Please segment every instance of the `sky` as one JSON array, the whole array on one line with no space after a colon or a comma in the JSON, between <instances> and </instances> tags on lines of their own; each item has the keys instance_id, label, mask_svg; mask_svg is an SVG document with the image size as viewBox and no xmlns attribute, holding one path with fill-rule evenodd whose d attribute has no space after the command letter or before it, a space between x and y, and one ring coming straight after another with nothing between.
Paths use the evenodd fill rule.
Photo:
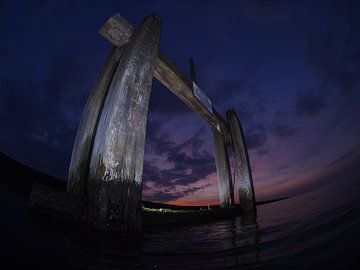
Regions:
<instances>
[{"instance_id":1,"label":"sky","mask_svg":"<svg viewBox=\"0 0 360 270\"><path fill-rule=\"evenodd\" d=\"M198 84L211 100L214 108L224 116L228 108L235 108L242 124L249 153L257 201L303 193L342 179L333 176L340 172L352 170L360 160L360 15L360 1L354 1L135 1L84 1L48 0L19 1L1 0L0 8L0 151L25 164L66 181L72 148L81 114L91 89L112 45L97 33L106 20L117 12L136 27L147 14L154 13L160 16L162 23L160 50L189 78L188 58L194 57ZM151 97L146 138L143 189L143 200L192 205L218 203L216 172L210 129L208 125L154 78Z\"/></svg>"}]
</instances>

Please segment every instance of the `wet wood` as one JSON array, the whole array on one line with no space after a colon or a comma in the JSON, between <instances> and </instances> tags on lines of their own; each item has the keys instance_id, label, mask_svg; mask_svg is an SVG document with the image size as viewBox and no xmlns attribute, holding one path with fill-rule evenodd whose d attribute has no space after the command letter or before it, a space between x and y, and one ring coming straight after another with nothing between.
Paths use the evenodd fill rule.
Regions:
<instances>
[{"instance_id":1,"label":"wet wood","mask_svg":"<svg viewBox=\"0 0 360 270\"><path fill-rule=\"evenodd\" d=\"M234 204L234 200L233 187L230 167L229 162L228 153L225 145L222 138L221 134L216 130L212 128L212 138L214 147L216 168L217 168L217 178L219 195L220 207L222 208L226 208L230 207Z\"/></svg>"},{"instance_id":2,"label":"wet wood","mask_svg":"<svg viewBox=\"0 0 360 270\"><path fill-rule=\"evenodd\" d=\"M188 107L221 133L223 139L226 144L230 143L230 134L226 122L218 112L213 108L214 113L211 113L194 95L192 89L192 84L176 67L169 59L160 53L159 52L156 61L154 76L166 87L171 91L188 106ZM130 38L134 29L129 22L118 14L115 14L105 23L99 31L99 33L113 44L117 46L121 46L127 42Z\"/></svg>"},{"instance_id":3,"label":"wet wood","mask_svg":"<svg viewBox=\"0 0 360 270\"><path fill-rule=\"evenodd\" d=\"M242 128L239 120L235 110L231 109L227 111L227 117L229 125L234 156L234 160L235 182L238 189L240 204L241 208L245 211L252 210L256 210L256 203L252 177L250 165Z\"/></svg>"},{"instance_id":4,"label":"wet wood","mask_svg":"<svg viewBox=\"0 0 360 270\"><path fill-rule=\"evenodd\" d=\"M141 228L141 207L142 183L145 137L148 109L154 70L156 57L158 53L158 48L161 26L159 18L155 15L149 15L136 30L127 44L111 82L100 119L94 143L90 165L88 184L89 217L97 228L104 229L129 230L137 230Z\"/></svg>"},{"instance_id":5,"label":"wet wood","mask_svg":"<svg viewBox=\"0 0 360 270\"><path fill-rule=\"evenodd\" d=\"M86 197L86 185L92 149L94 139L99 119L108 90L108 89L123 49L115 46L111 51L102 69L90 94L82 114L79 126L73 148L68 178L67 191L81 198Z\"/></svg>"}]
</instances>

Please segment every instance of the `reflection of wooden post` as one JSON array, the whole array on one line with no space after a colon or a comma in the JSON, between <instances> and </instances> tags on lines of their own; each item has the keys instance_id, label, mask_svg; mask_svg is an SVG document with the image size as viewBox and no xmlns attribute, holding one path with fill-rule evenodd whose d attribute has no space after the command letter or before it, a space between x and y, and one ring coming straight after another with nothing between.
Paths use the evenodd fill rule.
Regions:
<instances>
[{"instance_id":1,"label":"reflection of wooden post","mask_svg":"<svg viewBox=\"0 0 360 270\"><path fill-rule=\"evenodd\" d=\"M161 28L160 19L155 15L149 15L135 31L126 47L113 77L98 126L93 148L90 166L88 184L89 217L94 223L96 227L104 229L121 229L128 230L141 228L141 202L143 165L146 127L151 87Z\"/></svg>"},{"instance_id":2,"label":"reflection of wooden post","mask_svg":"<svg viewBox=\"0 0 360 270\"><path fill-rule=\"evenodd\" d=\"M107 93L111 81L121 54L122 49L118 47L114 47L108 57L106 63L105 63L93 89L88 99L81 118L76 138L74 143L68 178L67 191L81 198L86 197L86 184L92 148L95 135L97 128L98 122Z\"/></svg>"},{"instance_id":3,"label":"reflection of wooden post","mask_svg":"<svg viewBox=\"0 0 360 270\"><path fill-rule=\"evenodd\" d=\"M231 173L229 163L228 153L223 141L221 134L216 130L212 128L212 135L215 153L215 159L217 171L217 177L219 194L220 204L220 208L228 207L234 205L233 184L232 186Z\"/></svg>"},{"instance_id":4,"label":"reflection of wooden post","mask_svg":"<svg viewBox=\"0 0 360 270\"><path fill-rule=\"evenodd\" d=\"M235 172L235 181L237 185L239 194L240 204L243 210L256 210L254 189L249 160L243 133L240 123L235 110L231 109L227 111L227 116L231 137L234 154Z\"/></svg>"}]
</instances>

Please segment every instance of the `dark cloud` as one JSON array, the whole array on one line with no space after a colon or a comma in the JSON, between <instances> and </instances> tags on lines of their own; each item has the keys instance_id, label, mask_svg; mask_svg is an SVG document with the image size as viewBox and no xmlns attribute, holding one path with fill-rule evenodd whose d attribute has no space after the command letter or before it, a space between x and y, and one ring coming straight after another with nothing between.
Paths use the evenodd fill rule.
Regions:
<instances>
[{"instance_id":1,"label":"dark cloud","mask_svg":"<svg viewBox=\"0 0 360 270\"><path fill-rule=\"evenodd\" d=\"M257 153L256 151L257 155L262 156L267 155L270 151L269 149L264 147L260 147L257 151Z\"/></svg>"},{"instance_id":2,"label":"dark cloud","mask_svg":"<svg viewBox=\"0 0 360 270\"><path fill-rule=\"evenodd\" d=\"M161 202L166 202L178 199L188 195L190 195L198 191L206 188L210 186L211 186L211 184L207 184L205 185L193 187L187 187L180 190L179 191L175 190L166 189L162 190L159 190L155 192L150 196L145 194L143 194L143 199L146 200ZM144 189L149 189L148 187Z\"/></svg>"},{"instance_id":3,"label":"dark cloud","mask_svg":"<svg viewBox=\"0 0 360 270\"><path fill-rule=\"evenodd\" d=\"M247 81L245 78L241 77L236 80L221 80L216 82L212 82L207 90L209 91L208 95L209 95L212 101L216 104L223 105L221 104L227 103L232 99L238 96L244 89L247 83Z\"/></svg>"},{"instance_id":4,"label":"dark cloud","mask_svg":"<svg viewBox=\"0 0 360 270\"><path fill-rule=\"evenodd\" d=\"M160 130L159 123L153 120L149 120L150 127L155 127L148 133L146 147L147 151L151 152L164 157L167 163L173 164L173 168L167 169L161 168L155 165L154 162L147 160L144 165L144 181L155 181L157 186L174 189L176 185L187 185L195 183L200 180L205 178L216 170L215 166L214 157L204 150L201 150L204 143L204 137L203 139L204 130L202 129L198 130L192 137L182 142L176 143L170 139L170 136Z\"/></svg>"},{"instance_id":5,"label":"dark cloud","mask_svg":"<svg viewBox=\"0 0 360 270\"><path fill-rule=\"evenodd\" d=\"M82 109L85 102L87 93L84 89L90 90L89 83L84 83L86 76L86 72L81 72L80 64L73 59L63 58L54 61L46 77L40 81L12 78L4 78L0 84L0 92L2 96L0 103L1 129L7 131L0 134L1 150L30 165L45 171L60 178L66 178L73 143Z\"/></svg>"},{"instance_id":6,"label":"dark cloud","mask_svg":"<svg viewBox=\"0 0 360 270\"><path fill-rule=\"evenodd\" d=\"M258 83L253 81L256 76L261 62L257 59L252 59L246 63L245 67L237 71L237 75L236 78L228 79L224 79L217 81L212 81L212 78L206 77L203 80L207 82L207 93L212 100L213 100L215 104L226 104L230 102L234 102L234 98L236 100L241 96L247 95L253 97L257 98Z\"/></svg>"},{"instance_id":7,"label":"dark cloud","mask_svg":"<svg viewBox=\"0 0 360 270\"><path fill-rule=\"evenodd\" d=\"M313 68L324 76L325 81L332 83L336 87L344 94L348 93L353 87L355 83L359 81L360 67L360 17L358 16L359 4L357 1L342 1L337 3L331 16L332 20L328 21L327 30L323 31L316 29L317 32L311 34L308 40L308 47L307 52L309 63Z\"/></svg>"},{"instance_id":8,"label":"dark cloud","mask_svg":"<svg viewBox=\"0 0 360 270\"><path fill-rule=\"evenodd\" d=\"M295 136L295 135L298 131L298 130L295 125L295 122L293 113L288 109L278 109L274 111L274 120L272 124L270 125L270 129L271 133L278 137L283 139Z\"/></svg>"},{"instance_id":9,"label":"dark cloud","mask_svg":"<svg viewBox=\"0 0 360 270\"><path fill-rule=\"evenodd\" d=\"M252 131L246 134L245 133L246 144L248 149L255 149L260 147L264 145L266 142L268 138L268 136L266 132L256 131Z\"/></svg>"},{"instance_id":10,"label":"dark cloud","mask_svg":"<svg viewBox=\"0 0 360 270\"><path fill-rule=\"evenodd\" d=\"M357 153L356 149L353 149L345 153L333 161L325 165L328 167L332 167L350 159L354 157Z\"/></svg>"},{"instance_id":11,"label":"dark cloud","mask_svg":"<svg viewBox=\"0 0 360 270\"><path fill-rule=\"evenodd\" d=\"M164 119L168 119L176 116L180 116L187 113L191 112L191 110L177 97L168 89L164 87L161 83L154 79L153 82L152 94L150 99L149 110L150 113L160 114Z\"/></svg>"},{"instance_id":12,"label":"dark cloud","mask_svg":"<svg viewBox=\"0 0 360 270\"><path fill-rule=\"evenodd\" d=\"M326 108L325 98L319 95L305 94L301 94L297 99L295 106L296 113L301 116L315 116L319 114L322 110Z\"/></svg>"},{"instance_id":13,"label":"dark cloud","mask_svg":"<svg viewBox=\"0 0 360 270\"><path fill-rule=\"evenodd\" d=\"M298 131L294 126L285 124L275 123L274 123L271 128L272 133L273 133L280 138L284 138L293 137Z\"/></svg>"},{"instance_id":14,"label":"dark cloud","mask_svg":"<svg viewBox=\"0 0 360 270\"><path fill-rule=\"evenodd\" d=\"M237 80L231 80L219 82L214 85L219 84L219 89L226 89L226 92L218 91L215 96L219 101L224 100L227 107L222 106L224 111L228 110L231 107L236 108L237 114L241 123L244 133L245 139L248 149L255 149L264 145L268 138L268 130L264 127L268 124L264 120L264 116L266 100L263 95L262 91L260 91L260 84L247 79L242 76ZM254 70L257 68L254 67L249 70Z\"/></svg>"}]
</instances>

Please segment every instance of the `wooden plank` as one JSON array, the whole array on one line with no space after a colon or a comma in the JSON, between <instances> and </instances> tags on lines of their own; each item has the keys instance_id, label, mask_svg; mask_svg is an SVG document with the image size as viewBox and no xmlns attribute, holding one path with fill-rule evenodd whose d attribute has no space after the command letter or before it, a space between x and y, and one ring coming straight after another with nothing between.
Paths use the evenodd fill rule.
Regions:
<instances>
[{"instance_id":1,"label":"wooden plank","mask_svg":"<svg viewBox=\"0 0 360 270\"><path fill-rule=\"evenodd\" d=\"M218 131L212 128L212 138L214 147L215 157L215 161L217 172L217 178L219 195L220 207L222 208L226 208L230 207L234 205L234 197L232 181L231 173L228 154L226 147L224 144L222 137Z\"/></svg>"},{"instance_id":2,"label":"wooden plank","mask_svg":"<svg viewBox=\"0 0 360 270\"><path fill-rule=\"evenodd\" d=\"M234 109L227 110L227 117L231 134L232 144L234 156L235 174L235 183L238 189L238 194L240 202L240 207L245 211L256 211L256 202L252 176L251 171L250 163L247 150L243 132L240 122L236 113Z\"/></svg>"},{"instance_id":3,"label":"wooden plank","mask_svg":"<svg viewBox=\"0 0 360 270\"><path fill-rule=\"evenodd\" d=\"M89 218L98 229L135 230L141 229L141 205L144 153L146 128L148 111L156 57L158 53L158 47L161 29L161 23L157 15L150 15L144 19L132 36L130 41L124 46L125 48L112 79L99 121L93 147L89 170L89 174L87 186Z\"/></svg>"},{"instance_id":4,"label":"wooden plank","mask_svg":"<svg viewBox=\"0 0 360 270\"><path fill-rule=\"evenodd\" d=\"M67 191L82 198L86 197L86 189L87 177L93 144L97 127L109 86L122 53L124 47L118 47L114 46L109 55L103 67L91 92L84 109L81 118L73 148L69 172L67 187Z\"/></svg>"},{"instance_id":5,"label":"wooden plank","mask_svg":"<svg viewBox=\"0 0 360 270\"><path fill-rule=\"evenodd\" d=\"M196 113L214 128L218 130L221 134L225 143L230 144L230 136L226 121L222 117L214 108L212 114L194 95L192 89L192 84L176 67L169 59L159 52L156 61L154 75L161 83L171 91L193 111ZM99 33L113 44L117 46L121 46L130 40L130 38L134 29L132 25L125 19L116 13L103 25L99 31Z\"/></svg>"}]
</instances>

